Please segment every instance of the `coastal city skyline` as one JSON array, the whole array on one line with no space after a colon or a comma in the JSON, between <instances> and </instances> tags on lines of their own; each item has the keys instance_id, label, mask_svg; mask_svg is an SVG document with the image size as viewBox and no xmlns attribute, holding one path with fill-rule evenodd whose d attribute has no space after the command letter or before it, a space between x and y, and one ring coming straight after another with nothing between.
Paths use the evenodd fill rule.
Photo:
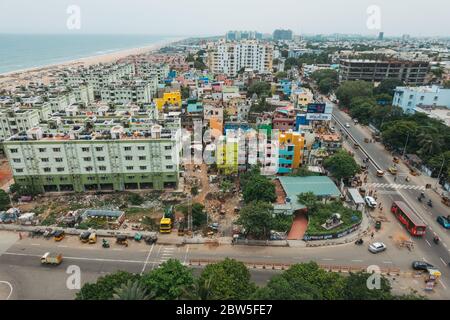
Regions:
<instances>
[{"instance_id":1,"label":"coastal city skyline","mask_svg":"<svg viewBox=\"0 0 450 320\"><path fill-rule=\"evenodd\" d=\"M416 303L403 309L403 317L418 316L419 300L450 300L450 70L449 3L442 1L332 0L299 1L232 0L216 3L209 1L68 0L0 1L0 300L74 300L73 305L90 300L102 305L107 300L140 300L145 313L158 311L168 318L221 318L234 317L283 319L284 312L299 317L297 311L358 313L351 303L364 307L367 300ZM96 307L104 318L106 308L133 315L136 309ZM306 304L306 300L319 300L318 306ZM55 308L40 313L58 314Z\"/></svg>"},{"instance_id":2,"label":"coastal city skyline","mask_svg":"<svg viewBox=\"0 0 450 320\"><path fill-rule=\"evenodd\" d=\"M284 0L275 2L250 0L244 1L233 0L221 3L215 3L213 8L202 0L191 1L188 5L185 1L151 1L145 2L133 0L124 5L120 0L108 1L103 0L93 1L80 0L76 1L59 1L55 3L49 0L37 1L23 0L19 1L5 0L0 3L0 33L37 33L52 34L71 33L94 34L144 34L182 36L217 36L234 29L251 30L268 33L277 28L291 29L297 34L334 34L332 33L375 35L381 31L387 36L399 36L406 34L423 37L449 36L446 26L446 14L450 9L450 3L438 0L430 0L425 7L420 0L404 1L396 1L380 0L376 2L365 0L346 0L337 2L322 0L314 1ZM69 31L66 27L67 9L72 6L79 7L82 14L82 29ZM367 27L367 19L374 14L381 18L381 28L372 29ZM423 16L432 16L433 20L423 23ZM177 25L170 23L172 14L176 16ZM278 14L283 14L282 22L274 18ZM122 20L128 23L119 25L112 22ZM379 12L375 12L370 8L375 7L379 8ZM156 13L150 20L147 14ZM185 26L178 29L178 24ZM41 19L44 14L47 18Z\"/></svg>"}]
</instances>

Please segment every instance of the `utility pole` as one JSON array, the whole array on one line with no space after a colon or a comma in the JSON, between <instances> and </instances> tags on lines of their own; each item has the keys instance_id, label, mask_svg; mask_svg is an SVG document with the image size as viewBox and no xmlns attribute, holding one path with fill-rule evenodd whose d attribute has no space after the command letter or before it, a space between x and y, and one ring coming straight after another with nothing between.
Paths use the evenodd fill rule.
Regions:
<instances>
[{"instance_id":1,"label":"utility pole","mask_svg":"<svg viewBox=\"0 0 450 320\"><path fill-rule=\"evenodd\" d=\"M437 179L435 186L436 189L437 185L439 182L440 177L444 166L445 160L445 156L444 154L443 159L440 169Z\"/></svg>"},{"instance_id":2,"label":"utility pole","mask_svg":"<svg viewBox=\"0 0 450 320\"><path fill-rule=\"evenodd\" d=\"M406 150L409 139L410 133L409 131L407 137L403 152L402 158L404 159L405 157Z\"/></svg>"}]
</instances>

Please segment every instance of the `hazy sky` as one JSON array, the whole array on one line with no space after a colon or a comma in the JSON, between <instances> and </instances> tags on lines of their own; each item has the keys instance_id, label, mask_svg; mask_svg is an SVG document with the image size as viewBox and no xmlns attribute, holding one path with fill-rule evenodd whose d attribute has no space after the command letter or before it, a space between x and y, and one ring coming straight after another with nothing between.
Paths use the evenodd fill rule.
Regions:
<instances>
[{"instance_id":1,"label":"hazy sky","mask_svg":"<svg viewBox=\"0 0 450 320\"><path fill-rule=\"evenodd\" d=\"M386 36L406 34L423 36L450 35L450 0L260 0L82 0L0 0L0 33L133 33L179 35L221 35L230 30L255 30L270 33L277 28L290 28L296 33L347 33L376 34L383 30ZM69 30L65 24L69 16L66 12L69 5L78 5L81 11L81 30ZM369 15L365 12L370 5L378 5L380 9L381 30L368 29L366 24Z\"/></svg>"}]
</instances>

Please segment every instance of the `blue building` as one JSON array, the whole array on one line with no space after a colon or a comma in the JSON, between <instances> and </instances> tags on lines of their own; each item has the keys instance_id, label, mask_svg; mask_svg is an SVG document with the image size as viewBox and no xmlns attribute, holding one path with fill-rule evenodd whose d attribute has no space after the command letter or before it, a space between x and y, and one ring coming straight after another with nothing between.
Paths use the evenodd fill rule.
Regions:
<instances>
[{"instance_id":1,"label":"blue building","mask_svg":"<svg viewBox=\"0 0 450 320\"><path fill-rule=\"evenodd\" d=\"M424 108L431 107L435 108L440 107L450 108L450 89L444 89L438 86L422 86L420 87L397 87L394 92L393 105L396 106L401 107L405 113L411 114L415 112L416 107Z\"/></svg>"}]
</instances>

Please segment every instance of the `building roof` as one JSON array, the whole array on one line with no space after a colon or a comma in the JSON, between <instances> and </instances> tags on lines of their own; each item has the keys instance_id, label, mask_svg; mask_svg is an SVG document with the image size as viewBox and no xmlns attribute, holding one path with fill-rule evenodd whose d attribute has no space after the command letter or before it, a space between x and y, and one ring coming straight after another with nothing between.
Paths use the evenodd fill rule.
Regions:
<instances>
[{"instance_id":1,"label":"building roof","mask_svg":"<svg viewBox=\"0 0 450 320\"><path fill-rule=\"evenodd\" d=\"M337 197L341 195L339 190L334 183L329 177L325 176L294 177L284 176L286 177L278 177L279 180L288 198L293 202L297 202L297 196L301 193L309 192L313 192L316 196L321 197Z\"/></svg>"}]
</instances>

